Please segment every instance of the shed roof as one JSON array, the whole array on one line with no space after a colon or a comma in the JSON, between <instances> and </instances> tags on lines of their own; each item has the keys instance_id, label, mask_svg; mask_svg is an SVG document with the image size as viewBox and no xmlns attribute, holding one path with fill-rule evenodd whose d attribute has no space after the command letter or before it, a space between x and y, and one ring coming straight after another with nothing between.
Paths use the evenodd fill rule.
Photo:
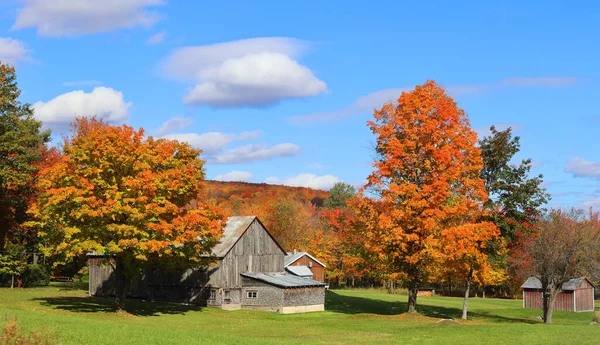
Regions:
<instances>
[{"instance_id":1,"label":"shed roof","mask_svg":"<svg viewBox=\"0 0 600 345\"><path fill-rule=\"evenodd\" d=\"M250 278L261 281L268 284L283 288L317 287L325 287L325 284L311 279L301 277L291 274L285 272L263 273L253 272L251 273L243 273L240 275Z\"/></svg>"},{"instance_id":2,"label":"shed roof","mask_svg":"<svg viewBox=\"0 0 600 345\"><path fill-rule=\"evenodd\" d=\"M311 270L306 266L290 266L286 267L286 270L293 274L297 276L304 277L312 278L313 274Z\"/></svg>"},{"instance_id":3,"label":"shed roof","mask_svg":"<svg viewBox=\"0 0 600 345\"><path fill-rule=\"evenodd\" d=\"M226 225L224 228L223 235L218 244L213 247L211 254L219 258L225 257L246 231L255 220L259 222L263 228L285 254L285 251L256 216L234 216L228 218Z\"/></svg>"},{"instance_id":4,"label":"shed roof","mask_svg":"<svg viewBox=\"0 0 600 345\"><path fill-rule=\"evenodd\" d=\"M561 289L567 291L574 291L588 278L584 277L576 277L578 278L573 278L566 282L562 285ZM530 276L520 288L527 289L542 289L542 285L540 279L534 276Z\"/></svg>"},{"instance_id":5,"label":"shed roof","mask_svg":"<svg viewBox=\"0 0 600 345\"><path fill-rule=\"evenodd\" d=\"M234 216L228 218L226 225L223 230L223 235L219 242L214 246L212 250L212 254L217 257L224 257L235 244L244 233L250 225L256 218L255 216Z\"/></svg>"},{"instance_id":6,"label":"shed roof","mask_svg":"<svg viewBox=\"0 0 600 345\"><path fill-rule=\"evenodd\" d=\"M326 265L315 258L313 256L306 252L296 252L298 253L287 252L284 258L284 267L287 267L305 255L309 257L313 260L321 265L321 266L326 267Z\"/></svg>"}]
</instances>

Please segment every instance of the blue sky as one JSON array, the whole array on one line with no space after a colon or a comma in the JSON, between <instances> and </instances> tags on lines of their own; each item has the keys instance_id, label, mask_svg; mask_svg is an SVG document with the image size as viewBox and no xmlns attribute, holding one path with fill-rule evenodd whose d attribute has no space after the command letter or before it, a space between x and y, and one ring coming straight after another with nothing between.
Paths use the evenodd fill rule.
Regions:
<instances>
[{"instance_id":1,"label":"blue sky","mask_svg":"<svg viewBox=\"0 0 600 345\"><path fill-rule=\"evenodd\" d=\"M521 138L522 150L519 158L532 157L534 173L543 173L546 187L553 197L550 206L600 207L600 155L597 142L600 117L597 102L600 98L600 22L597 17L600 6L594 2L498 1L491 5L476 1L440 2L352 1L212 2L153 0L97 0L27 1L5 0L0 3L0 60L16 64L23 101L34 104L36 116L57 134L66 130L74 115L97 115L112 123L145 128L148 134L185 140L204 149L208 178L277 183L327 189L337 180L360 185L371 171L373 136L365 125L374 108L398 97L402 91L432 78L445 87L470 117L473 128L482 134L492 123L503 129L510 125Z\"/></svg>"}]
</instances>

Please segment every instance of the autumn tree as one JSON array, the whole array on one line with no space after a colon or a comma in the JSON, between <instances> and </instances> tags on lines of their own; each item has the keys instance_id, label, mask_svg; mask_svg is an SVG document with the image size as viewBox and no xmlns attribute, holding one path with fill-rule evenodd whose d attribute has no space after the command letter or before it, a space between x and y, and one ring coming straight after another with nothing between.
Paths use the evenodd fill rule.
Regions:
<instances>
[{"instance_id":1,"label":"autumn tree","mask_svg":"<svg viewBox=\"0 0 600 345\"><path fill-rule=\"evenodd\" d=\"M472 284L486 285L499 283L505 279L505 273L503 269L492 265L489 259L487 247L493 242L501 249L504 245L498 228L492 222L478 222L479 216L475 213L472 219L462 225L452 227L441 233L441 244L443 259L442 264L438 271L443 278L436 277L438 282L443 282L444 277L450 277L456 282L462 282L465 289L462 314L462 319L467 319L469 296Z\"/></svg>"},{"instance_id":2,"label":"autumn tree","mask_svg":"<svg viewBox=\"0 0 600 345\"><path fill-rule=\"evenodd\" d=\"M469 226L461 219L471 220L470 214L479 210L487 199L484 182L479 176L483 166L479 149L476 147L477 135L471 128L466 114L442 88L431 80L409 92L402 93L397 104L388 103L374 113L375 120L367 122L377 139L376 149L377 159L374 163L375 170L368 178L367 188L377 194L376 200L362 199L363 209L374 210L366 216L365 227L361 235L366 247L375 255L388 262L387 266L405 275L409 291L408 312L416 312L417 290L428 278L443 255L441 236L448 228Z\"/></svg>"},{"instance_id":3,"label":"autumn tree","mask_svg":"<svg viewBox=\"0 0 600 345\"><path fill-rule=\"evenodd\" d=\"M520 150L520 136L513 136L511 128L498 132L495 127L491 126L490 135L483 138L479 143L484 164L481 175L484 180L489 196L485 206L489 209L489 220L494 222L499 227L503 237L510 246L514 243L519 232L527 231L543 212L542 206L547 203L550 197L542 186L543 178L542 174L530 177L532 162L530 158L524 159L518 164L512 163L513 158Z\"/></svg>"},{"instance_id":4,"label":"autumn tree","mask_svg":"<svg viewBox=\"0 0 600 345\"><path fill-rule=\"evenodd\" d=\"M189 203L195 199L200 191L204 177L203 162L199 157L200 151L185 143L143 136L145 132L125 125L113 126L94 118L78 118L73 125L71 136L65 138L62 144L62 155L57 162L42 171L39 186L42 191L32 211L43 239L48 246L48 252L61 264L91 252L107 255L115 259L116 303L118 309L123 309L129 280L146 264L158 264L166 266L188 267L202 264L203 257L217 242L221 235L224 218L219 210L202 203L192 208Z\"/></svg>"},{"instance_id":5,"label":"autumn tree","mask_svg":"<svg viewBox=\"0 0 600 345\"><path fill-rule=\"evenodd\" d=\"M14 68L0 62L0 249L4 248L7 242L31 245L36 235L27 232L23 224L27 219L27 211L37 192L36 187L36 180L41 162L50 138L50 131L41 131L41 122L35 120L30 104L19 102L20 91L17 84L17 79Z\"/></svg>"},{"instance_id":6,"label":"autumn tree","mask_svg":"<svg viewBox=\"0 0 600 345\"><path fill-rule=\"evenodd\" d=\"M541 284L542 296L543 318L545 323L551 323L555 300L560 293L563 284L573 278L586 275L586 273L597 271L600 264L600 228L594 225L594 218L585 218L583 211L572 209L568 211L552 210L534 225L534 232L523 237L520 241L513 259L513 263L524 276L533 276L538 278Z\"/></svg>"},{"instance_id":7,"label":"autumn tree","mask_svg":"<svg viewBox=\"0 0 600 345\"><path fill-rule=\"evenodd\" d=\"M346 208L346 203L350 198L356 194L356 189L351 185L347 183L342 182L338 182L330 189L329 194L323 203L323 207L330 209L342 209Z\"/></svg>"}]
</instances>

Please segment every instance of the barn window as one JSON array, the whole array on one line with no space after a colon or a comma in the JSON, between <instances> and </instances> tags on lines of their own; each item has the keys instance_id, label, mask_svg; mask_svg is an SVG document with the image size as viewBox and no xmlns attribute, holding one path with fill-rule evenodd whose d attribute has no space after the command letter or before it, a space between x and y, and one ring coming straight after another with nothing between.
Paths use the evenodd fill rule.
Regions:
<instances>
[{"instance_id":1,"label":"barn window","mask_svg":"<svg viewBox=\"0 0 600 345\"><path fill-rule=\"evenodd\" d=\"M247 291L247 298L252 299L258 298L257 297L258 292L254 290L249 290L251 291Z\"/></svg>"},{"instance_id":2,"label":"barn window","mask_svg":"<svg viewBox=\"0 0 600 345\"><path fill-rule=\"evenodd\" d=\"M210 291L210 299L212 300L216 299L216 290L212 289Z\"/></svg>"},{"instance_id":3,"label":"barn window","mask_svg":"<svg viewBox=\"0 0 600 345\"><path fill-rule=\"evenodd\" d=\"M313 267L313 262L311 261L308 262L308 267L311 268Z\"/></svg>"}]
</instances>

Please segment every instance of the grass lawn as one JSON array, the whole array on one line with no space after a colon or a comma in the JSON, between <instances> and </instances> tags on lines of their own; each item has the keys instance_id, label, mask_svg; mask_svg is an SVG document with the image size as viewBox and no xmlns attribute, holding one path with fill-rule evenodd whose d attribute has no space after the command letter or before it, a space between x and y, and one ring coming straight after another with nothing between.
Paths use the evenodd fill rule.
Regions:
<instances>
[{"instance_id":1,"label":"grass lawn","mask_svg":"<svg viewBox=\"0 0 600 345\"><path fill-rule=\"evenodd\" d=\"M461 298L418 297L419 316L409 316L403 313L406 307L406 296L388 295L384 293L360 291L328 291L326 298L326 312L290 315L245 310L229 312L210 308L203 308L171 304L128 301L128 314L112 313L112 299L88 297L84 286L64 283L42 288L12 290L0 287L0 315L17 316L20 324L26 329L43 328L54 334L59 344L310 344L361 344L384 343L413 344L487 344L600 344L600 326L589 326L593 313L555 312L553 325L544 325L536 318L542 311L521 309L521 300L507 300L474 298L470 300L470 320L456 324L435 324L441 318L460 318Z\"/></svg>"}]
</instances>

